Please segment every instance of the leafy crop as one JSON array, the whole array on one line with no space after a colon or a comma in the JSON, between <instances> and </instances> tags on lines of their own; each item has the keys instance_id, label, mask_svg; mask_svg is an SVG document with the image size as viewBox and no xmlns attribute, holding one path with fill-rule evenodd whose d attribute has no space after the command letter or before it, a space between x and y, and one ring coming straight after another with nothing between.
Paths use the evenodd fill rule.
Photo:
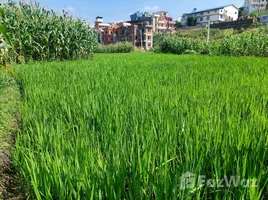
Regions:
<instances>
[{"instance_id":1,"label":"leafy crop","mask_svg":"<svg viewBox=\"0 0 268 200\"><path fill-rule=\"evenodd\" d=\"M257 31L245 32L239 35L235 36L227 37L222 40L218 42L213 43L212 46L214 49L215 54L225 55L240 56L257 56L268 57L268 34L267 30L260 29Z\"/></svg>"},{"instance_id":2,"label":"leafy crop","mask_svg":"<svg viewBox=\"0 0 268 200\"><path fill-rule=\"evenodd\" d=\"M193 50L199 52L201 52L205 50L206 48L206 43L194 40L190 40L185 38L177 37L167 37L159 44L160 52L165 53L181 54L188 50Z\"/></svg>"},{"instance_id":3,"label":"leafy crop","mask_svg":"<svg viewBox=\"0 0 268 200\"><path fill-rule=\"evenodd\" d=\"M162 36L158 35L156 43L155 52L179 54L185 53L186 51L193 50L202 54L205 52L210 53L216 55L241 56L251 56L268 57L268 28L260 28L258 29L254 29L240 33L241 34L230 35L226 32L227 36L220 39L213 40L208 44L204 41L202 39L204 35L200 35L200 40L196 39L188 38L190 36L181 35L178 33L173 35L167 36ZM202 32L199 33L202 34Z\"/></svg>"},{"instance_id":4,"label":"leafy crop","mask_svg":"<svg viewBox=\"0 0 268 200\"><path fill-rule=\"evenodd\" d=\"M133 54L97 54L94 60L28 65L15 69L22 81L24 99L21 107L22 131L18 136L14 153L15 165L25 180L30 198L43 199L182 199L213 199L217 200L232 199L267 199L268 195L267 175L268 145L268 61L262 58L236 58L188 55L181 56L145 53ZM181 186L181 176L188 171L198 175L203 175L210 179L223 179L224 177L239 176L243 179L257 179L257 187L230 187L226 186L216 188L206 184L183 190Z\"/></svg>"},{"instance_id":5,"label":"leafy crop","mask_svg":"<svg viewBox=\"0 0 268 200\"><path fill-rule=\"evenodd\" d=\"M134 51L134 46L130 43L127 42L123 43L119 43L107 45L101 45L97 46L95 50L93 51L96 53L129 53Z\"/></svg>"},{"instance_id":6,"label":"leafy crop","mask_svg":"<svg viewBox=\"0 0 268 200\"><path fill-rule=\"evenodd\" d=\"M66 60L84 58L90 58L93 50L97 43L97 37L95 32L91 30L88 24L81 20L72 18L68 13L64 12L61 15L51 10L47 10L43 7L40 7L39 3L29 4L21 3L15 3L9 0L9 3L2 6L5 12L5 18L1 17L1 23L7 27L7 30L10 34L14 50L9 53L9 59L14 62L21 62L34 60L41 61L62 60Z\"/></svg>"}]
</instances>

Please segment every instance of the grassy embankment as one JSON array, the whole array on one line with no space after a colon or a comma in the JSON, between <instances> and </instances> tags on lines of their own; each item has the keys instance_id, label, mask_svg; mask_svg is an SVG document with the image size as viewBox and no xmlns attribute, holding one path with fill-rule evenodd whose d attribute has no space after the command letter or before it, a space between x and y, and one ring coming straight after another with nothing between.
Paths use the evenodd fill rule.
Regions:
<instances>
[{"instance_id":1,"label":"grassy embankment","mask_svg":"<svg viewBox=\"0 0 268 200\"><path fill-rule=\"evenodd\" d=\"M20 97L19 88L14 78L0 67L0 199L5 198L3 197L7 198L7 196L13 189L10 181L12 176L11 164L10 160L11 156L11 150L13 143L14 135L18 129L19 123L18 106L20 101Z\"/></svg>"}]
</instances>

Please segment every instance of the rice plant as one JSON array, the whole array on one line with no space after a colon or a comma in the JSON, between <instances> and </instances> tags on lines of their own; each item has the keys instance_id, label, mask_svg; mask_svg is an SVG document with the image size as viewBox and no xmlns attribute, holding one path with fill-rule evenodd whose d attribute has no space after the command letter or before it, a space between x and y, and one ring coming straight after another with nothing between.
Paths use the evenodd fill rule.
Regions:
<instances>
[{"instance_id":1,"label":"rice plant","mask_svg":"<svg viewBox=\"0 0 268 200\"><path fill-rule=\"evenodd\" d=\"M16 68L16 72L21 77L24 98L21 109L23 127L17 139L14 155L15 165L24 179L28 189L27 197L39 199L190 199L268 199L268 187L267 183L268 171L268 65L267 59L257 58L235 58L186 55L181 56L145 53L133 53L131 54L97 54L94 60L28 65ZM192 185L183 186L184 181L183 176L187 172L194 173ZM248 183L239 181L237 185L229 179L234 176L234 180L254 180ZM212 180L225 180L215 185ZM199 181L197 177L205 177L205 182Z\"/></svg>"}]
</instances>

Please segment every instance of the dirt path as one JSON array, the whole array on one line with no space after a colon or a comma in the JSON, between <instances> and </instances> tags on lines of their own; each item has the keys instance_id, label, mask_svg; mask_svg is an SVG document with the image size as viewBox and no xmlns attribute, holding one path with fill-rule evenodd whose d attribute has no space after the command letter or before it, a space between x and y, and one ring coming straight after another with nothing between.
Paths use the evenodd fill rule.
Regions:
<instances>
[{"instance_id":1,"label":"dirt path","mask_svg":"<svg viewBox=\"0 0 268 200\"><path fill-rule=\"evenodd\" d=\"M20 118L18 113L19 111L20 93L19 88L14 78L0 68L0 200L5 199L23 199L18 191L21 191L21 188L17 187L20 185L16 182L17 180L15 171L13 167L11 153L15 143L15 137L20 127Z\"/></svg>"},{"instance_id":2,"label":"dirt path","mask_svg":"<svg viewBox=\"0 0 268 200\"><path fill-rule=\"evenodd\" d=\"M8 137L6 142L10 145L9 146L3 150L0 150L0 199L16 200L20 200L24 199L22 195L21 194L22 188L19 187L19 183L17 181L17 175L12 163L12 158L11 154L12 152L12 148L15 142L15 137L16 133L14 132ZM15 118L11 124L12 128L11 130L17 130L20 125L20 120L18 116L16 120Z\"/></svg>"}]
</instances>

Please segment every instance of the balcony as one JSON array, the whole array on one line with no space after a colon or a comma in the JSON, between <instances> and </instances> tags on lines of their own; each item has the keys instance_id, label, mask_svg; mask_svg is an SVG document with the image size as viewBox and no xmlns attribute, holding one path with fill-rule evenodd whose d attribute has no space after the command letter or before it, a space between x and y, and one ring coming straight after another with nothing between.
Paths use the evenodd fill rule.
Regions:
<instances>
[{"instance_id":1,"label":"balcony","mask_svg":"<svg viewBox=\"0 0 268 200\"><path fill-rule=\"evenodd\" d=\"M157 29L164 30L168 28L166 27L164 27L158 26Z\"/></svg>"}]
</instances>

